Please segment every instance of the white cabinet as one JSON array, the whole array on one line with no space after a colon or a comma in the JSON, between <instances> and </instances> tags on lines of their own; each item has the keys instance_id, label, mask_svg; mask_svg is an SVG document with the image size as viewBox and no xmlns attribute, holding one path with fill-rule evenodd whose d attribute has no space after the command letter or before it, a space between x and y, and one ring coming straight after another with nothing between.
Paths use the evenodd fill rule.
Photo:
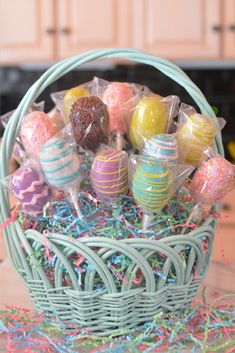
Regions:
<instances>
[{"instance_id":1,"label":"white cabinet","mask_svg":"<svg viewBox=\"0 0 235 353\"><path fill-rule=\"evenodd\" d=\"M8 64L29 61L40 61L57 60L89 50L97 48L124 47L139 48L155 55L173 60L188 60L235 59L235 0L14 0L0 0L0 63Z\"/></svg>"},{"instance_id":2,"label":"white cabinet","mask_svg":"<svg viewBox=\"0 0 235 353\"><path fill-rule=\"evenodd\" d=\"M40 61L51 60L55 58L55 44L54 37L55 29L53 0L0 0L0 63L16 63L28 61Z\"/></svg>"},{"instance_id":3,"label":"white cabinet","mask_svg":"<svg viewBox=\"0 0 235 353\"><path fill-rule=\"evenodd\" d=\"M130 37L130 27L128 23L129 13L129 0L91 0L87 1L81 0L59 0L57 10L57 24L58 30L57 55L61 58L78 54L85 51L97 48L120 47L127 47L131 46Z\"/></svg>"},{"instance_id":4,"label":"white cabinet","mask_svg":"<svg viewBox=\"0 0 235 353\"><path fill-rule=\"evenodd\" d=\"M172 59L204 59L219 58L220 54L220 0L160 0L132 0L133 26L133 42L135 47L140 48L159 56Z\"/></svg>"}]
</instances>

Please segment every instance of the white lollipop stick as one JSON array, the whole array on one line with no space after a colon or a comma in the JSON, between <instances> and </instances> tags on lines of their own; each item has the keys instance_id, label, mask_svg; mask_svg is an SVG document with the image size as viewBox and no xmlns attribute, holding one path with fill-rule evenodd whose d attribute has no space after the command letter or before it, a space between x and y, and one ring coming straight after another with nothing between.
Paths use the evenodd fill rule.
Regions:
<instances>
[{"instance_id":1,"label":"white lollipop stick","mask_svg":"<svg viewBox=\"0 0 235 353\"><path fill-rule=\"evenodd\" d=\"M119 151L123 149L124 140L123 137L122 133L118 132L116 134L116 149Z\"/></svg>"},{"instance_id":2,"label":"white lollipop stick","mask_svg":"<svg viewBox=\"0 0 235 353\"><path fill-rule=\"evenodd\" d=\"M143 225L142 227L145 232L148 229L149 225L153 219L154 217L154 215L149 213L144 213L143 218Z\"/></svg>"},{"instance_id":3,"label":"white lollipop stick","mask_svg":"<svg viewBox=\"0 0 235 353\"><path fill-rule=\"evenodd\" d=\"M195 222L196 221L200 219L199 217L202 217L203 211L203 210L199 204L197 204L193 209L190 214L180 234L184 234L186 230L190 224L193 219L195 218Z\"/></svg>"},{"instance_id":4,"label":"white lollipop stick","mask_svg":"<svg viewBox=\"0 0 235 353\"><path fill-rule=\"evenodd\" d=\"M83 216L80 209L77 196L75 193L70 191L71 200L73 203L77 214L79 219L81 220L83 217Z\"/></svg>"}]
</instances>

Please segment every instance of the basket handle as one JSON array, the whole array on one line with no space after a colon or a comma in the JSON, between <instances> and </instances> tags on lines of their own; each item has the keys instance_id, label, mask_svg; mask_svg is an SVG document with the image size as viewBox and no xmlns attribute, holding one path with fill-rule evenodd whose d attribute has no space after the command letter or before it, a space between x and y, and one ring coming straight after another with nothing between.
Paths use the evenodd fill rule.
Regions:
<instances>
[{"instance_id":1,"label":"basket handle","mask_svg":"<svg viewBox=\"0 0 235 353\"><path fill-rule=\"evenodd\" d=\"M194 100L203 115L209 116L216 121L216 118L214 112L201 91L182 70L172 63L167 60L159 58L135 49L123 49L102 49L94 50L75 56L63 60L57 63L47 70L31 87L24 96L12 117L5 131L2 142L0 158L0 164L1 168L0 173L0 178L6 177L9 173L9 163L15 140L19 130L21 120L31 105L49 85L67 73L83 64L94 60L108 58L116 59L117 58L150 65L154 67L176 82L184 88ZM217 149L219 153L223 155L223 147L221 138L221 134L218 134L215 139ZM3 209L4 211L6 205L2 204Z\"/></svg>"}]
</instances>

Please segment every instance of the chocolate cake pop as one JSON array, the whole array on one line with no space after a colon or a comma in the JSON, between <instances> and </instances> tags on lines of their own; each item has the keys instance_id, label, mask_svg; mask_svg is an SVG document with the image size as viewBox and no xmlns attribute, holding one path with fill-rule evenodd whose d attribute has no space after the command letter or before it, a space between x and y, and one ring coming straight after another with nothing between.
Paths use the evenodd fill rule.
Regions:
<instances>
[{"instance_id":1,"label":"chocolate cake pop","mask_svg":"<svg viewBox=\"0 0 235 353\"><path fill-rule=\"evenodd\" d=\"M80 146L84 149L94 151L99 147L101 143L107 144L108 142L109 117L106 105L97 97L93 96L79 98L73 105L71 111L71 116L70 116L74 138L78 146Z\"/></svg>"}]
</instances>

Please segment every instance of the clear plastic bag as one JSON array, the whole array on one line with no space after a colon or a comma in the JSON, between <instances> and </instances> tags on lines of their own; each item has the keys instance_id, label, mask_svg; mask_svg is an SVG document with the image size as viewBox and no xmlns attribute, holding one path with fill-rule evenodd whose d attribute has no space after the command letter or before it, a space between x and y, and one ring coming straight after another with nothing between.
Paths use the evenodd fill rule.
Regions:
<instances>
[{"instance_id":1,"label":"clear plastic bag","mask_svg":"<svg viewBox=\"0 0 235 353\"><path fill-rule=\"evenodd\" d=\"M61 113L56 106L50 110L47 114L50 119L52 119L53 122L56 126L56 130L59 131L63 129L65 125L65 123Z\"/></svg>"},{"instance_id":2,"label":"clear plastic bag","mask_svg":"<svg viewBox=\"0 0 235 353\"><path fill-rule=\"evenodd\" d=\"M84 150L89 150L95 152L101 144L108 144L109 138L109 117L107 107L98 97L94 96L90 96L88 97L83 97L77 100L74 104L71 111L71 122L72 132L75 140L78 147Z\"/></svg>"},{"instance_id":3,"label":"clear plastic bag","mask_svg":"<svg viewBox=\"0 0 235 353\"><path fill-rule=\"evenodd\" d=\"M134 199L143 211L145 216L143 222L145 230L148 226L149 220L149 216L160 211L165 206L169 200L186 179L193 171L194 167L187 165L174 165L170 166L168 163L146 156L134 155L130 157L129 168L129 181Z\"/></svg>"},{"instance_id":4,"label":"clear plastic bag","mask_svg":"<svg viewBox=\"0 0 235 353\"><path fill-rule=\"evenodd\" d=\"M132 83L120 82L109 82L103 93L102 98L103 101L107 106L110 118L110 132L118 132L123 134L128 132L129 127L132 115L141 93L138 86Z\"/></svg>"},{"instance_id":5,"label":"clear plastic bag","mask_svg":"<svg viewBox=\"0 0 235 353\"><path fill-rule=\"evenodd\" d=\"M46 142L40 149L39 157L42 170L48 183L55 188L62 190L66 192L70 195L73 202L76 210L79 217L82 217L81 214L78 202L77 194L80 189L80 185L82 180L82 158L78 155L76 147L72 138L67 132L67 127L66 127Z\"/></svg>"},{"instance_id":6,"label":"clear plastic bag","mask_svg":"<svg viewBox=\"0 0 235 353\"><path fill-rule=\"evenodd\" d=\"M214 203L222 200L226 195L235 188L235 166L224 158L216 153L212 148L204 150L199 166L192 178L191 182L188 186L190 193L196 204L190 214L186 223L186 227L182 228L181 234L184 234L191 222L196 223L196 224L202 220L210 210Z\"/></svg>"},{"instance_id":7,"label":"clear plastic bag","mask_svg":"<svg viewBox=\"0 0 235 353\"><path fill-rule=\"evenodd\" d=\"M235 166L224 158L216 153L211 147L203 152L203 158L200 164L198 169L194 175L191 182L190 188L190 192L193 198L198 205L205 206L211 206L215 203L222 200L226 195L228 193L234 189L235 185Z\"/></svg>"},{"instance_id":8,"label":"clear plastic bag","mask_svg":"<svg viewBox=\"0 0 235 353\"><path fill-rule=\"evenodd\" d=\"M178 150L177 141L173 134L158 134L160 135L156 135L145 141L145 144L142 152L143 156L149 156L149 157L167 162L170 164L177 164L179 161L179 157Z\"/></svg>"},{"instance_id":9,"label":"clear plastic bag","mask_svg":"<svg viewBox=\"0 0 235 353\"><path fill-rule=\"evenodd\" d=\"M51 201L52 196L52 192L50 186L46 182L42 173L36 162L28 159L24 161L19 169L18 169L12 174L1 181L1 185L10 190L21 204L25 212L34 217L42 216L44 207L47 203Z\"/></svg>"},{"instance_id":10,"label":"clear plastic bag","mask_svg":"<svg viewBox=\"0 0 235 353\"><path fill-rule=\"evenodd\" d=\"M99 150L92 164L91 171L91 179L94 191L100 200L106 203L110 204L115 203L122 198L123 195L127 194L129 188L128 181L128 154L124 151L120 151L110 147L105 147Z\"/></svg>"},{"instance_id":11,"label":"clear plastic bag","mask_svg":"<svg viewBox=\"0 0 235 353\"><path fill-rule=\"evenodd\" d=\"M176 135L178 143L179 152L187 164L188 163L197 166L202 158L203 152L206 148L214 146L214 138L225 125L225 121L223 118L219 118L215 121L214 119L198 114L194 108L190 106L185 104L181 104L179 113L178 124Z\"/></svg>"},{"instance_id":12,"label":"clear plastic bag","mask_svg":"<svg viewBox=\"0 0 235 353\"><path fill-rule=\"evenodd\" d=\"M34 158L38 158L38 154L41 146L48 140L57 133L60 128L61 128L61 124L59 124L45 113L41 111L36 111L26 114L21 122L20 133L20 137L25 150L29 156Z\"/></svg>"},{"instance_id":13,"label":"clear plastic bag","mask_svg":"<svg viewBox=\"0 0 235 353\"><path fill-rule=\"evenodd\" d=\"M22 143L20 136L18 136L17 135L15 144L13 148L12 157L13 158L20 164L27 158L27 154ZM16 110L13 110L1 116L0 115L0 120L4 128L6 128L6 127L15 111ZM36 102L32 104L28 111L28 113L30 113L34 111L43 111L44 107L44 101L37 103Z\"/></svg>"},{"instance_id":14,"label":"clear plastic bag","mask_svg":"<svg viewBox=\"0 0 235 353\"><path fill-rule=\"evenodd\" d=\"M65 128L50 139L43 145L41 146L39 154L39 158L42 170L49 184L61 190L69 191L67 189L78 191L81 179L81 171L82 157L77 153L76 147L72 138L67 132L67 128Z\"/></svg>"},{"instance_id":15,"label":"clear plastic bag","mask_svg":"<svg viewBox=\"0 0 235 353\"><path fill-rule=\"evenodd\" d=\"M80 85L70 88L70 89L52 93L50 96L56 106L56 108L60 111L65 122L67 124L70 120L71 109L76 100L82 97L93 95L92 91L93 91L92 87L94 83L93 80L92 81L86 82Z\"/></svg>"},{"instance_id":16,"label":"clear plastic bag","mask_svg":"<svg viewBox=\"0 0 235 353\"><path fill-rule=\"evenodd\" d=\"M122 150L124 143L124 135L128 133L129 128L133 112L139 99L142 95L144 91L145 87L134 83L120 82L109 82L100 78L94 77L93 84L93 89L92 93L97 96L107 105L107 109L109 114L109 129L111 136L115 142L114 147L119 150ZM147 87L146 90L147 93Z\"/></svg>"},{"instance_id":17,"label":"clear plastic bag","mask_svg":"<svg viewBox=\"0 0 235 353\"><path fill-rule=\"evenodd\" d=\"M170 96L163 98L159 96L149 92L147 96L140 99L137 104L132 116L129 132L129 138L134 148L141 152L147 140L154 136L167 133L172 130L173 120L178 112L179 98L176 96Z\"/></svg>"}]
</instances>

